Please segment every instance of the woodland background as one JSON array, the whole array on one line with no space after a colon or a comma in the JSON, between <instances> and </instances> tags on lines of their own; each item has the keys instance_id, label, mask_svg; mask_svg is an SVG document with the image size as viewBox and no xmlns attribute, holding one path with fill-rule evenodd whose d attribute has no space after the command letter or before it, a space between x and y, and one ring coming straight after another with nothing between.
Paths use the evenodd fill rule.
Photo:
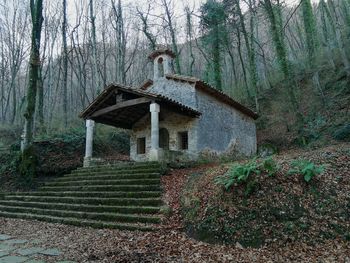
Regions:
<instances>
[{"instance_id":1,"label":"woodland background","mask_svg":"<svg viewBox=\"0 0 350 263\"><path fill-rule=\"evenodd\" d=\"M176 73L200 78L257 112L258 154L251 160L241 161L228 157L216 160L200 160L196 163L182 163L168 170L168 176L162 176L162 186L172 212L163 233L133 235L106 234L100 240L93 231L91 239L67 228L84 251L75 256L76 248L67 254L78 261L103 258L112 261L123 258L146 258L152 260L164 259L170 261L185 254L196 257L192 262L203 262L203 258L220 261L229 254L240 263L245 256L248 262L267 261L268 257L276 261L346 261L349 249L350 231L349 167L350 113L350 0L290 1L268 0L147 0L143 1L111 0L1 0L0 5L0 192L30 190L82 166L85 140L85 124L77 115L110 83L114 82L136 87L152 76L152 63L146 56L159 46L171 48L177 55L173 66ZM128 160L129 140L127 131L97 124L93 156L120 161ZM48 245L64 228L46 227L36 223L9 222L0 225L12 234L49 229L44 239ZM211 246L205 243L197 244L187 240L183 230L200 240L235 244L235 246ZM214 182L219 177L230 180L232 187L226 189ZM261 170L261 162L274 171L273 175ZM235 180L237 170L245 173L241 182ZM296 165L304 168L292 175L289 170ZM242 251L242 245L264 248ZM20 152L20 138L24 130L24 146ZM106 243L105 236L122 237ZM306 170L313 179L306 180L303 174ZM60 246L75 247L65 240ZM257 158L277 153L269 159ZM201 256L195 251L204 251Z\"/></svg>"},{"instance_id":2,"label":"woodland background","mask_svg":"<svg viewBox=\"0 0 350 263\"><path fill-rule=\"evenodd\" d=\"M34 95L35 110L33 126L34 138L84 127L78 115L109 83L114 82L136 87L152 76L152 62L147 59L147 55L159 46L168 46L178 55L173 64L176 74L192 75L203 79L259 113L258 127L260 141L281 141L294 132L290 139L304 144L323 132L334 137L336 132L348 132L349 110L348 104L350 65L349 59L350 21L350 0L323 0L313 3L309 0L292 2L265 0L216 0L198 1L150 0L137 2L118 0L82 0L42 1L42 24L40 50L38 84L34 94L28 92L32 18L29 1L13 0L3 0L0 6L0 121L4 136L17 137L22 133L28 99Z\"/></svg>"}]
</instances>

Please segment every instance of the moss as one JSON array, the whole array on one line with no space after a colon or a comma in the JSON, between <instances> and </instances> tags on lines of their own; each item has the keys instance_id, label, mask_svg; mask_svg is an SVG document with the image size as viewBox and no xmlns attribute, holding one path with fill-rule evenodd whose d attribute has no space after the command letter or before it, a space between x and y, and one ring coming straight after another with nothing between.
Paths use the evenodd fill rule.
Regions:
<instances>
[{"instance_id":1,"label":"moss","mask_svg":"<svg viewBox=\"0 0 350 263\"><path fill-rule=\"evenodd\" d=\"M42 187L41 190L46 191L95 191L93 192L100 191L152 191L157 191L161 190L159 185L115 185L111 186L107 185L103 186L97 186L93 185L91 186L60 186L56 187L48 186Z\"/></svg>"},{"instance_id":2,"label":"moss","mask_svg":"<svg viewBox=\"0 0 350 263\"><path fill-rule=\"evenodd\" d=\"M161 175L166 175L168 171L168 167L166 163L164 162L162 162L161 164L160 162L160 166L159 171Z\"/></svg>"},{"instance_id":3,"label":"moss","mask_svg":"<svg viewBox=\"0 0 350 263\"><path fill-rule=\"evenodd\" d=\"M30 146L21 153L19 160L18 170L19 176L19 183L22 187L26 188L30 188L33 187L34 181L35 176L36 177L37 173L38 163L38 159L37 155L33 146Z\"/></svg>"},{"instance_id":4,"label":"moss","mask_svg":"<svg viewBox=\"0 0 350 263\"><path fill-rule=\"evenodd\" d=\"M173 212L171 208L172 207L170 207L166 205L165 205L161 207L159 211L160 213L165 215L166 216L170 216Z\"/></svg>"},{"instance_id":5,"label":"moss","mask_svg":"<svg viewBox=\"0 0 350 263\"><path fill-rule=\"evenodd\" d=\"M218 207L208 207L207 211L204 217L200 219L196 218L196 220L191 222L187 222L186 230L189 235L197 239L210 243L233 244L237 242L246 247L259 247L264 244L265 238L261 226L256 226L254 222L259 216L256 210L242 212L234 217L230 216L229 212Z\"/></svg>"}]
</instances>

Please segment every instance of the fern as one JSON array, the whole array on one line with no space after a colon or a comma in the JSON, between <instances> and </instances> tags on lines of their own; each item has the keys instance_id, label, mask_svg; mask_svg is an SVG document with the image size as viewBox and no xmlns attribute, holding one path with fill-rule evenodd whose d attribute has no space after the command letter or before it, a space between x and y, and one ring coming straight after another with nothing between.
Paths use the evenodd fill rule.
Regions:
<instances>
[{"instance_id":1,"label":"fern","mask_svg":"<svg viewBox=\"0 0 350 263\"><path fill-rule=\"evenodd\" d=\"M307 160L300 159L298 160L293 160L291 164L291 168L288 172L288 174L301 174L307 183L311 181L313 177L324 172L324 166L322 165L316 165L312 162Z\"/></svg>"},{"instance_id":2,"label":"fern","mask_svg":"<svg viewBox=\"0 0 350 263\"><path fill-rule=\"evenodd\" d=\"M247 163L243 164L234 164L225 175L219 176L215 178L215 183L219 185L223 185L227 191L229 189L234 185L238 185L244 183L249 184L253 175L258 175L265 171L269 175L267 176L272 176L276 174L279 168L279 167L271 157L266 159L259 163L257 162L256 158L255 158Z\"/></svg>"},{"instance_id":3,"label":"fern","mask_svg":"<svg viewBox=\"0 0 350 263\"><path fill-rule=\"evenodd\" d=\"M277 173L280 168L277 164L272 158L273 157L269 157L262 162L262 166L264 170L268 175L269 176L273 176Z\"/></svg>"}]
</instances>

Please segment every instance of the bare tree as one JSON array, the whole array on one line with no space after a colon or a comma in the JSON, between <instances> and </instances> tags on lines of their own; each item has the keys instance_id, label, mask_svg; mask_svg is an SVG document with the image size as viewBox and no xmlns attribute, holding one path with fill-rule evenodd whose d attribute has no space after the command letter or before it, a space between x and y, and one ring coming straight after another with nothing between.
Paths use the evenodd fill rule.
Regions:
<instances>
[{"instance_id":1,"label":"bare tree","mask_svg":"<svg viewBox=\"0 0 350 263\"><path fill-rule=\"evenodd\" d=\"M141 21L142 26L142 29L141 29L144 34L149 42L149 45L152 50L155 50L157 47L156 42L157 44L156 36L151 33L149 26L149 16L151 8L151 6L149 3L148 8L146 13L145 13L137 7L136 8L137 14Z\"/></svg>"},{"instance_id":2,"label":"bare tree","mask_svg":"<svg viewBox=\"0 0 350 263\"><path fill-rule=\"evenodd\" d=\"M33 128L36 99L37 88L39 80L40 75L39 74L41 61L40 60L40 54L41 32L43 20L42 11L43 0L30 0L30 7L32 22L31 47L30 59L29 64L29 81L27 93L27 105L26 110L24 114L25 119L24 134L24 138L22 150L25 151L31 147L33 136ZM27 157L24 154L24 158L23 163Z\"/></svg>"},{"instance_id":3,"label":"bare tree","mask_svg":"<svg viewBox=\"0 0 350 263\"><path fill-rule=\"evenodd\" d=\"M162 5L164 8L165 13L164 20L165 21L170 34L172 47L173 51L176 55L175 59L175 63L176 73L181 74L180 57L179 51L176 38L176 32L174 22L174 13L171 9L172 4L173 4L172 0L161 0Z\"/></svg>"},{"instance_id":4,"label":"bare tree","mask_svg":"<svg viewBox=\"0 0 350 263\"><path fill-rule=\"evenodd\" d=\"M115 32L116 38L117 51L116 58L116 77L119 83L125 84L126 83L125 60L126 62L126 37L125 33L124 20L121 3L121 0L118 0L118 2L117 7L115 1L116 0L111 0L111 1L113 12L114 23L112 23Z\"/></svg>"}]
</instances>

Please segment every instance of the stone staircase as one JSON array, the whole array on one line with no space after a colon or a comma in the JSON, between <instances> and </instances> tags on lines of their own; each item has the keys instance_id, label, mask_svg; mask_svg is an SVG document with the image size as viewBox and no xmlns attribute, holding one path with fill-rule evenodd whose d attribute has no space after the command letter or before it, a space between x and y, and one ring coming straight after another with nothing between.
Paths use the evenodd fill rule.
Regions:
<instances>
[{"instance_id":1,"label":"stone staircase","mask_svg":"<svg viewBox=\"0 0 350 263\"><path fill-rule=\"evenodd\" d=\"M133 163L120 165L96 166L88 168L79 168L64 176L47 183L34 192L0 193L0 216L27 219L32 219L81 226L88 226L98 228L110 228L132 230L150 231L156 229L161 221L160 208L162 204L161 195L160 172L160 165L156 163Z\"/></svg>"}]
</instances>

